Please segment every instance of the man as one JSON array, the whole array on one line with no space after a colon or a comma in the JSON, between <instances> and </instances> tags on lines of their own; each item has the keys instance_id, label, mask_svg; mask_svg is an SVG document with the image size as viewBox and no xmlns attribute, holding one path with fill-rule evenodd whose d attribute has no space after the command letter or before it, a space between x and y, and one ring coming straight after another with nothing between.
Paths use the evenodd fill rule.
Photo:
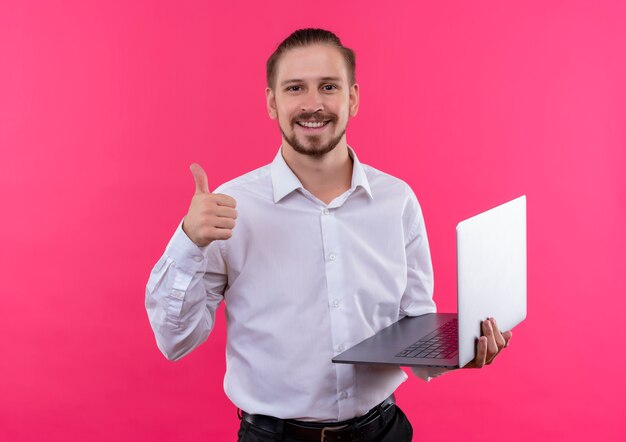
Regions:
<instances>
[{"instance_id":1,"label":"man","mask_svg":"<svg viewBox=\"0 0 626 442\"><path fill-rule=\"evenodd\" d=\"M273 163L230 181L211 194L206 174L198 164L190 166L197 187L190 208L151 275L147 286L146 305L159 348L169 359L178 360L203 342L211 331L219 302L225 301L228 333L225 392L242 413L239 441L312 440L411 441L412 427L402 412L393 402L393 392L407 377L399 367L333 364L331 358L404 316L434 312L432 267L424 222L417 199L406 183L361 163L346 141L347 121L358 113L359 87L355 80L354 54L332 33L317 29L298 30L281 43L267 63L267 106L270 117L277 120L282 136L282 145ZM511 332L501 333L493 320L485 320L472 368L490 363L511 338ZM442 373L444 369L424 368L413 372L427 380Z\"/></svg>"}]
</instances>

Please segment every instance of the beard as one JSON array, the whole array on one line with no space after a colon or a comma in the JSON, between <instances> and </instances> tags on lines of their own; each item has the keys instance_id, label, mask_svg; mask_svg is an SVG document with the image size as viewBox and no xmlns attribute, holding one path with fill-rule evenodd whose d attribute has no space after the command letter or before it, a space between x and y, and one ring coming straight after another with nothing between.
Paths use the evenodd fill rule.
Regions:
<instances>
[{"instance_id":1,"label":"beard","mask_svg":"<svg viewBox=\"0 0 626 442\"><path fill-rule=\"evenodd\" d=\"M327 143L323 144L320 135L310 135L306 136L309 146L306 146L298 140L294 131L292 131L293 136L288 136L283 129L279 121L279 128L284 139L298 153L316 158L320 158L333 150L339 143L346 133L346 127L344 127L338 135L330 139ZM328 124L336 122L337 118L333 115L322 116L318 115L312 115L319 121L326 121L330 120ZM300 114L292 119L290 123L293 129L297 120L309 120L312 114Z\"/></svg>"}]
</instances>

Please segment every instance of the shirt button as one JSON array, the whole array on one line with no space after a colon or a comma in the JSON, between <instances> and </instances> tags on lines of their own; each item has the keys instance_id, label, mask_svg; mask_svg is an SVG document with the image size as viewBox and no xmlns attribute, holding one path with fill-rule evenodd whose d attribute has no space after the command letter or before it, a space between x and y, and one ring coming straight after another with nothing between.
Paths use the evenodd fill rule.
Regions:
<instances>
[{"instance_id":1,"label":"shirt button","mask_svg":"<svg viewBox=\"0 0 626 442\"><path fill-rule=\"evenodd\" d=\"M331 212L326 208L324 208L323 211L324 214L327 215Z\"/></svg>"},{"instance_id":2,"label":"shirt button","mask_svg":"<svg viewBox=\"0 0 626 442\"><path fill-rule=\"evenodd\" d=\"M333 300L332 305L334 308L338 308L339 306L339 301L337 300Z\"/></svg>"},{"instance_id":3,"label":"shirt button","mask_svg":"<svg viewBox=\"0 0 626 442\"><path fill-rule=\"evenodd\" d=\"M334 253L330 253L332 254L329 254L328 258L330 261L334 261L336 259L336 255Z\"/></svg>"},{"instance_id":4,"label":"shirt button","mask_svg":"<svg viewBox=\"0 0 626 442\"><path fill-rule=\"evenodd\" d=\"M173 296L178 299L180 300L184 298L184 292L180 290L174 289L172 291Z\"/></svg>"},{"instance_id":5,"label":"shirt button","mask_svg":"<svg viewBox=\"0 0 626 442\"><path fill-rule=\"evenodd\" d=\"M192 257L194 258L193 259L197 262L201 262L203 258L201 257L203 256L196 255Z\"/></svg>"},{"instance_id":6,"label":"shirt button","mask_svg":"<svg viewBox=\"0 0 626 442\"><path fill-rule=\"evenodd\" d=\"M342 399L346 399L348 396L348 394L344 391L342 391L339 396L341 400Z\"/></svg>"},{"instance_id":7,"label":"shirt button","mask_svg":"<svg viewBox=\"0 0 626 442\"><path fill-rule=\"evenodd\" d=\"M345 346L342 344L338 346L337 349L338 352L343 352L345 350Z\"/></svg>"}]
</instances>

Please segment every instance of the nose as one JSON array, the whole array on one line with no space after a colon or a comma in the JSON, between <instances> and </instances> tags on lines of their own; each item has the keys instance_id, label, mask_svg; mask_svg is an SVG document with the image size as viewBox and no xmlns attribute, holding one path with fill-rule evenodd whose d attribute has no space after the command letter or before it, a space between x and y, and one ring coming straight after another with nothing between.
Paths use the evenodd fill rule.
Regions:
<instances>
[{"instance_id":1,"label":"nose","mask_svg":"<svg viewBox=\"0 0 626 442\"><path fill-rule=\"evenodd\" d=\"M322 96L317 88L312 88L303 96L303 100L301 104L301 111L313 113L318 111L322 111L324 107L323 104Z\"/></svg>"}]
</instances>

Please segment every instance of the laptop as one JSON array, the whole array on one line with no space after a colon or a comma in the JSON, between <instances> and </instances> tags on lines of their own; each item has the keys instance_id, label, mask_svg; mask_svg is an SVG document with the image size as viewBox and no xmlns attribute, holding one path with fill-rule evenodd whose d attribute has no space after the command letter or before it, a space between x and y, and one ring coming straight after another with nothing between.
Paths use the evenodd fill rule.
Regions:
<instances>
[{"instance_id":1,"label":"laptop","mask_svg":"<svg viewBox=\"0 0 626 442\"><path fill-rule=\"evenodd\" d=\"M457 291L458 313L434 313L411 317L405 317L342 353L331 359L336 363L363 364L377 364L401 366L429 366L455 368L462 367L475 358L477 340L481 335L481 322L488 317L495 317L500 330L510 330L526 318L527 307L526 248L526 199L525 195L458 223L456 230L457 250Z\"/></svg>"}]
</instances>

